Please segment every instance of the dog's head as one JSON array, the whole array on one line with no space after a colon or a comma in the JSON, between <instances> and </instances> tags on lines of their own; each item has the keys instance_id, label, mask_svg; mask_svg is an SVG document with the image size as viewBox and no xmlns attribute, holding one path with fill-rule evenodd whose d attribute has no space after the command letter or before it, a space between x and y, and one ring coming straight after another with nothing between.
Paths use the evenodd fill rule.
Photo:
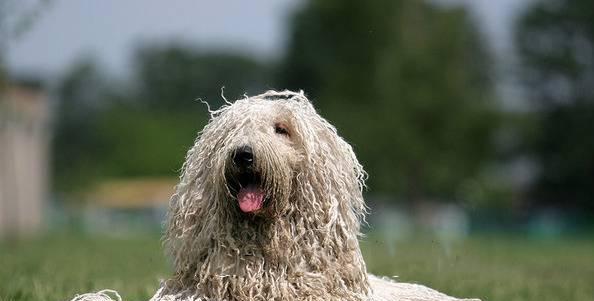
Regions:
<instances>
[{"instance_id":1,"label":"dog's head","mask_svg":"<svg viewBox=\"0 0 594 301\"><path fill-rule=\"evenodd\" d=\"M169 240L183 240L186 235L193 237L211 236L224 231L231 225L244 224L254 221L270 223L280 220L291 223L306 222L308 226L298 225L302 227L330 227L340 223L347 233L358 233L360 222L365 212L362 194L365 174L350 145L337 134L336 129L316 112L312 105L302 93L270 91L264 94L239 100L211 113L212 117L188 153L184 166L181 181L171 202L167 235Z\"/></svg>"},{"instance_id":2,"label":"dog's head","mask_svg":"<svg viewBox=\"0 0 594 301\"><path fill-rule=\"evenodd\" d=\"M261 95L239 100L211 113L212 117L188 153L180 182L170 203L165 243L175 262L176 275L168 282L172 290L193 288L212 298L233 300L238 296L252 295L254 289L269 299L290 300L307 296L326 296L331 292L345 300L360 300L368 290L365 268L358 246L357 237L365 209L362 195L364 172L351 147L337 133L335 128L320 116L302 93L269 91ZM334 274L322 276L329 267L335 270Z\"/></svg>"}]
</instances>

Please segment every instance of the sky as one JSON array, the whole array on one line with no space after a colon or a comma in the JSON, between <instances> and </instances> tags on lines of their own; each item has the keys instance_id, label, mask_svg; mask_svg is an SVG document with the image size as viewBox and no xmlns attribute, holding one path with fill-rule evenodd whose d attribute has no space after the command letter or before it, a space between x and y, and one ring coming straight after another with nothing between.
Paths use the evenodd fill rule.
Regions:
<instances>
[{"instance_id":1,"label":"sky","mask_svg":"<svg viewBox=\"0 0 594 301\"><path fill-rule=\"evenodd\" d=\"M53 0L38 16L30 29L20 36L9 41L6 53L6 62L10 70L19 72L35 70L52 73L61 72L73 61L84 56L93 56L112 70L120 71L128 64L135 45L140 42L171 40L182 40L198 47L237 48L260 57L266 57L278 55L284 42L286 28L285 21L289 13L301 2L289 0L260 0L256 1L234 0L213 1L199 0L181 0L167 1L143 0ZM26 10L23 4L20 10ZM38 1L27 1L31 4Z\"/></svg>"},{"instance_id":2,"label":"sky","mask_svg":"<svg viewBox=\"0 0 594 301\"><path fill-rule=\"evenodd\" d=\"M44 74L50 76L62 73L75 61L87 56L97 59L106 69L115 73L125 73L135 46L142 42L180 40L200 48L235 49L249 53L261 58L275 58L281 55L286 44L287 18L303 2L298 0L260 0L256 1L234 0L209 1L205 0L180 0L168 1L166 6L162 0L51 0L45 5L38 5L42 0L13 0L13 23L17 24L23 15L34 15L35 22L22 34L9 40L5 47L5 62L11 72ZM529 0L433 0L448 5L468 5L498 56L504 56L511 52L511 26L515 16Z\"/></svg>"}]
</instances>

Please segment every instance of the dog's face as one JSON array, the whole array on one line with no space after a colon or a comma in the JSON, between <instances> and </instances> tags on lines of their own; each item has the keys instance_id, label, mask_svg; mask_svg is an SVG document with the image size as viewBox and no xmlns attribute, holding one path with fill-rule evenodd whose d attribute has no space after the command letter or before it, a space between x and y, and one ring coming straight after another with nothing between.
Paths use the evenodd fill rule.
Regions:
<instances>
[{"instance_id":1,"label":"dog's face","mask_svg":"<svg viewBox=\"0 0 594 301\"><path fill-rule=\"evenodd\" d=\"M252 275L248 277L239 277L229 281L269 281L289 271L267 273L274 267L284 268L301 266L306 261L317 267L346 264L345 274L336 275L332 283L365 283L364 269L357 248L357 235L365 210L362 193L365 174L350 145L339 136L335 128L319 115L303 93L269 91L260 95L239 100L211 112L211 119L188 152L180 182L171 200L165 242L170 253L175 259L176 281L186 288L203 282L201 288L210 292L215 288L228 286L216 281L227 281L217 275L229 275L229 268L235 267L237 275ZM243 288L251 291L254 286L245 286L240 282L232 282L242 297L248 295ZM301 273L294 279L303 279L304 283L319 282L319 278L304 279ZM336 261L337 256L347 261ZM219 290L212 295L224 294Z\"/></svg>"},{"instance_id":2,"label":"dog's face","mask_svg":"<svg viewBox=\"0 0 594 301\"><path fill-rule=\"evenodd\" d=\"M337 133L335 128L316 112L315 108L302 93L270 91L264 94L239 100L211 112L211 119L202 131L187 156L181 180L171 201L168 224L169 236L184 237L193 233L195 237L208 237L214 234L232 231L251 231L252 225L265 232L270 228L266 225L280 226L290 224L295 229L349 227L342 233L358 233L359 223L365 212L362 191L365 174L352 149Z\"/></svg>"},{"instance_id":3,"label":"dog's face","mask_svg":"<svg viewBox=\"0 0 594 301\"><path fill-rule=\"evenodd\" d=\"M288 100L261 100L255 101L237 102L229 107L222 118L229 120L243 121L228 129L222 135L223 142L221 155L226 156L225 163L225 182L230 201L234 203L233 208L245 216L279 216L285 209L291 193L293 180L299 173L300 162L303 158L304 149L302 144L301 129L297 123L294 108Z\"/></svg>"}]
</instances>

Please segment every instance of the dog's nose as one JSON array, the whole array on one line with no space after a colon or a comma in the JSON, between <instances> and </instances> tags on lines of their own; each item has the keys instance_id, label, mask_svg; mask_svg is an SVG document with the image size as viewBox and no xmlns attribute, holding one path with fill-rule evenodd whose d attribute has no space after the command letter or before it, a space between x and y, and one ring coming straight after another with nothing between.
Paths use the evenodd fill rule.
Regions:
<instances>
[{"instance_id":1,"label":"dog's nose","mask_svg":"<svg viewBox=\"0 0 594 301\"><path fill-rule=\"evenodd\" d=\"M236 149L233 156L233 161L236 166L244 168L253 166L254 158L252 148L249 146L243 146Z\"/></svg>"}]
</instances>

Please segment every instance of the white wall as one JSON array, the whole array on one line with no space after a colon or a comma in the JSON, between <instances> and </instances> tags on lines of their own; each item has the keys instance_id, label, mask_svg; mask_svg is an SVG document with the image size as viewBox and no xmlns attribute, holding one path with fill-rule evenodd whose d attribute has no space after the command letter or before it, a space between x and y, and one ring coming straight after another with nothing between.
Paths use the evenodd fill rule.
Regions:
<instances>
[{"instance_id":1,"label":"white wall","mask_svg":"<svg viewBox=\"0 0 594 301\"><path fill-rule=\"evenodd\" d=\"M42 212L44 204L48 197L48 143L49 139L48 118L48 106L47 99L43 93L35 89L11 84L0 96L0 236L19 236L34 233L40 230L42 223Z\"/></svg>"}]
</instances>

